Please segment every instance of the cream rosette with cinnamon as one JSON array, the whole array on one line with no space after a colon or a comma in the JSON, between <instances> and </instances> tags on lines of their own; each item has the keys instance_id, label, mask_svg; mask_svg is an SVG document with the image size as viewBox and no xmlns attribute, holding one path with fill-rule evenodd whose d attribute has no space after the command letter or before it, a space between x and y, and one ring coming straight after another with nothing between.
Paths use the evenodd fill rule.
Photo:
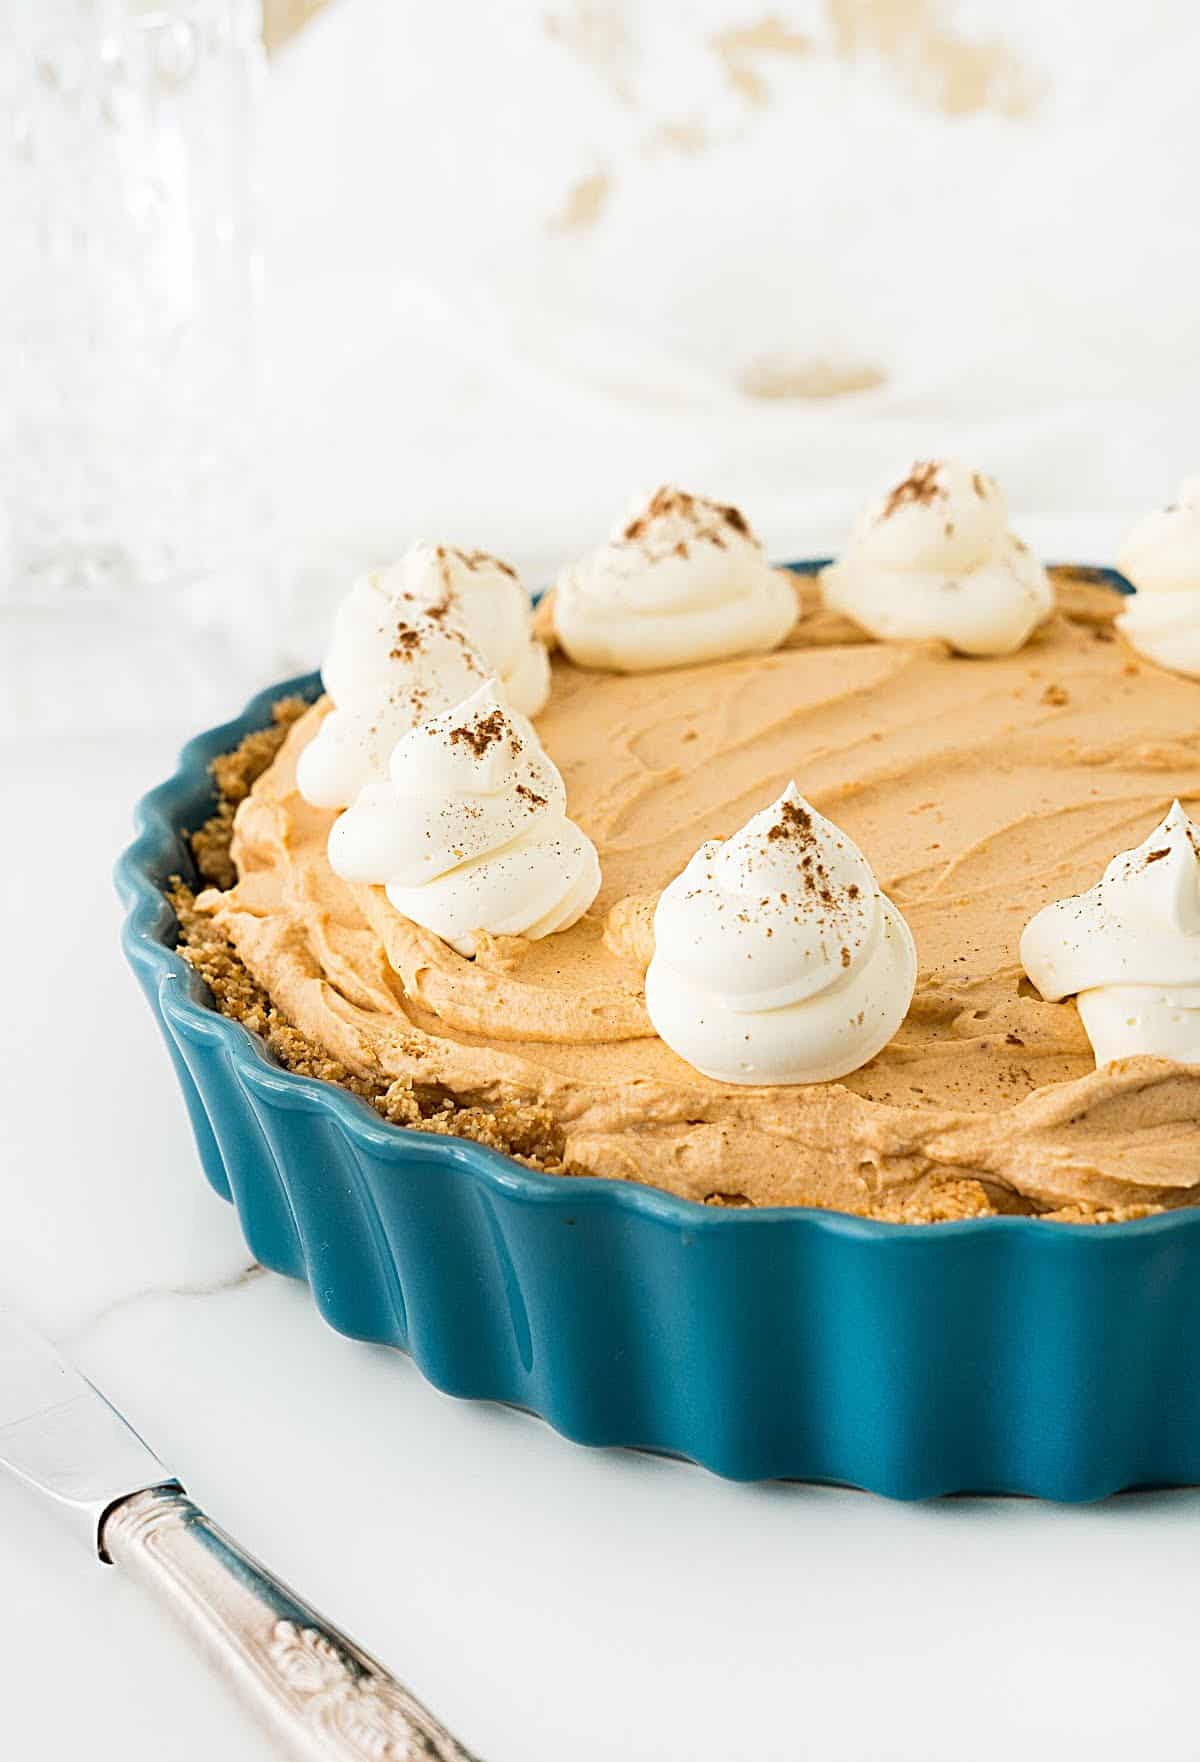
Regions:
<instances>
[{"instance_id":1,"label":"cream rosette with cinnamon","mask_svg":"<svg viewBox=\"0 0 1200 1762\"><path fill-rule=\"evenodd\" d=\"M336 614L331 642L321 668L323 684L335 707L302 757L297 779L305 798L322 807L347 807L367 781L383 774L393 745L413 726L462 700L492 674L498 677L506 702L529 716L543 709L549 690L549 663L544 645L533 636L530 598L512 568L486 553L416 544L394 565L362 575L349 590Z\"/></svg>"},{"instance_id":2,"label":"cream rosette with cinnamon","mask_svg":"<svg viewBox=\"0 0 1200 1762\"><path fill-rule=\"evenodd\" d=\"M1053 592L1045 568L1008 528L1008 508L1003 492L993 478L951 460L916 463L908 476L862 516L841 558L821 573L823 601L881 640L943 640L953 649L966 655L1003 655L1017 651L1052 610Z\"/></svg>"},{"instance_id":3,"label":"cream rosette with cinnamon","mask_svg":"<svg viewBox=\"0 0 1200 1762\"><path fill-rule=\"evenodd\" d=\"M385 780L367 784L329 833L329 865L343 879L381 884L395 910L441 937L461 955L474 955L480 933L536 940L567 928L583 915L599 891L600 871L595 846L567 816L564 782L526 717L506 706L494 680L487 681L464 702L412 729L394 746Z\"/></svg>"},{"instance_id":4,"label":"cream rosette with cinnamon","mask_svg":"<svg viewBox=\"0 0 1200 1762\"><path fill-rule=\"evenodd\" d=\"M806 1084L830 1082L863 1066L887 1044L903 1020L914 993L917 965L913 940L903 916L880 890L867 859L852 841L801 797L794 784L728 840L706 842L659 898L654 918L655 950L646 978L646 1006L658 1034L680 1057L711 1078L734 1084Z\"/></svg>"},{"instance_id":5,"label":"cream rosette with cinnamon","mask_svg":"<svg viewBox=\"0 0 1200 1762\"><path fill-rule=\"evenodd\" d=\"M608 543L565 570L554 585L553 618L558 641L578 666L630 674L707 662L778 648L796 621L799 606L790 580L770 565L761 544L738 509L663 486L644 504Z\"/></svg>"},{"instance_id":6,"label":"cream rosette with cinnamon","mask_svg":"<svg viewBox=\"0 0 1200 1762\"><path fill-rule=\"evenodd\" d=\"M394 621L390 649L369 661L351 657L335 643L321 674L333 707L300 757L296 782L303 797L317 807L346 808L369 781L385 773L390 752L404 734L427 717L462 701L489 677L482 655L462 632L416 611Z\"/></svg>"},{"instance_id":7,"label":"cream rosette with cinnamon","mask_svg":"<svg viewBox=\"0 0 1200 1762\"><path fill-rule=\"evenodd\" d=\"M1048 1002L1074 996L1099 1067L1126 1056L1149 1055L1189 1064L1200 1064L1200 831L1176 800L1164 819L1141 844L1112 858L1099 882L1086 893L1049 903L1025 926L1020 943L1021 960L1030 978Z\"/></svg>"},{"instance_id":8,"label":"cream rosette with cinnamon","mask_svg":"<svg viewBox=\"0 0 1200 1762\"><path fill-rule=\"evenodd\" d=\"M1192 677L1200 677L1200 476L1187 479L1174 503L1145 517L1132 529L1118 555L1117 564L1136 590L1116 624L1132 647L1145 657L1167 669Z\"/></svg>"},{"instance_id":9,"label":"cream rosette with cinnamon","mask_svg":"<svg viewBox=\"0 0 1200 1762\"><path fill-rule=\"evenodd\" d=\"M489 671L499 679L507 704L528 717L536 717L546 704L550 688L549 658L544 644L534 635L532 601L514 568L487 552L421 543L412 546L395 564L367 575L356 589L353 611L348 601L343 613L343 638L348 649L360 646L374 654L389 633L392 610L407 608L460 627L479 651Z\"/></svg>"}]
</instances>

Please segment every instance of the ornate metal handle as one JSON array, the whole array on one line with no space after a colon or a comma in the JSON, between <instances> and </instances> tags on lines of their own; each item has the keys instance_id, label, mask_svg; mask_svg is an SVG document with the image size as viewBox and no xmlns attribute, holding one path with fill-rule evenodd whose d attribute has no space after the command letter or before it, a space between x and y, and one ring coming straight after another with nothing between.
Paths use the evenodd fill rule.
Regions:
<instances>
[{"instance_id":1,"label":"ornate metal handle","mask_svg":"<svg viewBox=\"0 0 1200 1762\"><path fill-rule=\"evenodd\" d=\"M239 1549L175 1484L136 1494L113 1508L104 1519L100 1538L102 1553L152 1589L207 1651L264 1721L286 1753L303 1762L475 1762L428 1711L380 1665Z\"/></svg>"}]
</instances>

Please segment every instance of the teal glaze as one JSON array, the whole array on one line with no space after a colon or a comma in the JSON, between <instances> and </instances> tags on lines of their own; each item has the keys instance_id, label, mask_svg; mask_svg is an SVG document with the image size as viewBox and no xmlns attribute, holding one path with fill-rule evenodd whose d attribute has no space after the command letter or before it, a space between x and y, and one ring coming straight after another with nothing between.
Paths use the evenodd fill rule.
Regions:
<instances>
[{"instance_id":1,"label":"teal glaze","mask_svg":"<svg viewBox=\"0 0 1200 1762\"><path fill-rule=\"evenodd\" d=\"M545 1177L466 1141L401 1132L347 1092L280 1070L255 1035L213 1011L205 987L173 948L176 926L161 887L192 864L182 835L211 809L207 762L268 721L276 697L319 688L314 675L261 692L238 719L189 743L175 775L140 803L137 837L118 865L126 953L165 1035L210 1184L236 1207L249 1249L266 1266L308 1282L322 1315L343 1334L405 1348L439 1389L527 1408L583 1444L637 1446L691 1459L729 1478L839 1481L902 1499L984 1489L1078 1502L1136 1485L1200 1483L1200 1209L1103 1228L990 1218L914 1229L806 1209L716 1210L621 1181Z\"/></svg>"}]
</instances>

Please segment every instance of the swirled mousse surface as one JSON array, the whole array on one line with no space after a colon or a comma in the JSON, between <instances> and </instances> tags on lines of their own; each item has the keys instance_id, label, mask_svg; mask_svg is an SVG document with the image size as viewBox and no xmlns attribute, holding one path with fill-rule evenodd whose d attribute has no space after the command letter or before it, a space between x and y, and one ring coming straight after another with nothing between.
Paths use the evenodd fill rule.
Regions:
<instances>
[{"instance_id":1,"label":"swirled mousse surface","mask_svg":"<svg viewBox=\"0 0 1200 1762\"><path fill-rule=\"evenodd\" d=\"M1002 1211L1119 1219L1200 1196L1200 1070L1140 1057L1097 1071L1073 1001L1045 1004L1022 974L1016 950L1022 925L1045 902L1090 887L1112 855L1145 837L1174 796L1200 809L1200 686L1136 660L1111 629L1118 597L1084 579L1058 575L1059 611L1017 655L989 659L953 657L941 643L876 643L836 616L813 608L779 652L667 672L626 676L580 670L556 656L551 697L537 728L566 781L569 811L599 848L604 883L592 911L569 931L535 943L486 939L472 961L400 916L377 887L339 881L325 858L332 813L309 806L295 788L296 759L327 711L323 701L303 715L237 812L232 851L238 883L200 901L279 1012L358 1081L402 1080L465 1109L536 1109L561 1125L566 1168L640 1181L709 1203L808 1204L912 1221ZM858 843L915 934L921 970L910 1012L889 1046L861 1070L831 1085L738 1088L701 1077L653 1035L642 996L655 898L704 840L730 835L791 781Z\"/></svg>"}]
</instances>

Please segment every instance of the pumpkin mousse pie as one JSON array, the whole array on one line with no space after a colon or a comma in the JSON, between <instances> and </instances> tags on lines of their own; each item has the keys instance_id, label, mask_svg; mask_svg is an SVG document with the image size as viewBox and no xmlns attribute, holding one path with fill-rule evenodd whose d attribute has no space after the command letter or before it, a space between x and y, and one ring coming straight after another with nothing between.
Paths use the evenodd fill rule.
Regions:
<instances>
[{"instance_id":1,"label":"pumpkin mousse pie","mask_svg":"<svg viewBox=\"0 0 1200 1762\"><path fill-rule=\"evenodd\" d=\"M1122 599L1087 570L1045 569L1010 531L1003 493L986 474L936 460L919 466L869 508L824 578L776 571L737 508L660 489L601 546L563 571L535 614L516 574L479 553L429 545L354 585L338 613L316 703L280 705L277 722L217 767L223 805L194 843L206 889L176 889L182 948L209 980L219 1006L257 1027L283 1064L345 1084L400 1126L468 1135L545 1169L643 1182L710 1205L812 1205L906 1223L1015 1212L1071 1221L1117 1221L1200 1200L1200 856L1200 683L1136 654L1117 627Z\"/></svg>"}]
</instances>

